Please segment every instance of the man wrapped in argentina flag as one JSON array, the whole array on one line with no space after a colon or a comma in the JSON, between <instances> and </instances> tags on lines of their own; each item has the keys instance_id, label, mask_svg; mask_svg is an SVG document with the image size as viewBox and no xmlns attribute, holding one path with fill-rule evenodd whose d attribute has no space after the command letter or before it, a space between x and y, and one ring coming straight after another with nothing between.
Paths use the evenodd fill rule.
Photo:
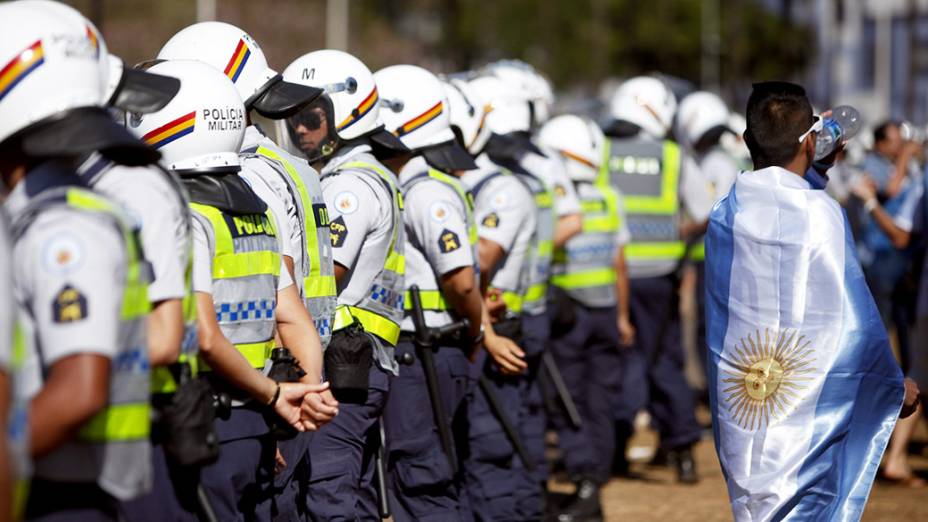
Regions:
<instances>
[{"instance_id":1,"label":"man wrapped in argentina flag","mask_svg":"<svg viewBox=\"0 0 928 522\"><path fill-rule=\"evenodd\" d=\"M903 378L861 270L846 219L839 205L822 189L828 178L812 169L816 134L822 128L800 86L779 82L757 84L748 104L748 129L745 134L757 170L741 173L729 195L718 202L711 214L706 246L706 278L710 392L717 452L727 483L732 508L736 521L799 520L859 520L880 461L904 401Z\"/></svg>"}]
</instances>

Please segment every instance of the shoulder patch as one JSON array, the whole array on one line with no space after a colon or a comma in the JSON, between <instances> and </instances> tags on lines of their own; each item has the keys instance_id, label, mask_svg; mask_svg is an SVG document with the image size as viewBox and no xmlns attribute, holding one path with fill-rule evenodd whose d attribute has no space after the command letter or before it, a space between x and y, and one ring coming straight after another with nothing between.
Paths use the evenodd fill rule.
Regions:
<instances>
[{"instance_id":1,"label":"shoulder patch","mask_svg":"<svg viewBox=\"0 0 928 522\"><path fill-rule=\"evenodd\" d=\"M503 193L497 193L493 198L492 202L493 208L500 209L506 209L510 203L510 199L507 194Z\"/></svg>"},{"instance_id":2,"label":"shoulder patch","mask_svg":"<svg viewBox=\"0 0 928 522\"><path fill-rule=\"evenodd\" d=\"M566 196L567 192L566 193L566 189L563 185L559 184L556 184L554 190L555 196L560 198Z\"/></svg>"},{"instance_id":3,"label":"shoulder patch","mask_svg":"<svg viewBox=\"0 0 928 522\"><path fill-rule=\"evenodd\" d=\"M442 223L446 221L450 214L450 208L447 202L439 200L434 202L430 205L429 214L432 220L438 223Z\"/></svg>"},{"instance_id":4,"label":"shoulder patch","mask_svg":"<svg viewBox=\"0 0 928 522\"><path fill-rule=\"evenodd\" d=\"M440 235L438 243L439 243L439 248L442 253L450 253L460 248L461 244L457 234L447 229L443 229Z\"/></svg>"},{"instance_id":5,"label":"shoulder patch","mask_svg":"<svg viewBox=\"0 0 928 522\"><path fill-rule=\"evenodd\" d=\"M61 276L70 274L82 265L83 261L83 245L79 238L70 234L61 234L49 239L42 248L42 262L44 270L52 275Z\"/></svg>"},{"instance_id":6,"label":"shoulder patch","mask_svg":"<svg viewBox=\"0 0 928 522\"><path fill-rule=\"evenodd\" d=\"M499 216L496 212L492 212L484 217L481 223L483 227L490 228L498 228L500 220Z\"/></svg>"},{"instance_id":7,"label":"shoulder patch","mask_svg":"<svg viewBox=\"0 0 928 522\"><path fill-rule=\"evenodd\" d=\"M71 286L66 284L55 296L52 303L52 318L55 323L64 323L73 322L85 319L88 313L88 309L86 297L78 290Z\"/></svg>"},{"instance_id":8,"label":"shoulder patch","mask_svg":"<svg viewBox=\"0 0 928 522\"><path fill-rule=\"evenodd\" d=\"M347 236L348 232L345 222L342 216L341 216L330 222L329 226L330 230L330 239L333 247L337 248L342 246Z\"/></svg>"},{"instance_id":9,"label":"shoulder patch","mask_svg":"<svg viewBox=\"0 0 928 522\"><path fill-rule=\"evenodd\" d=\"M348 191L338 193L334 200L334 204L338 213L345 215L354 213L359 208L359 201L357 195Z\"/></svg>"}]
</instances>

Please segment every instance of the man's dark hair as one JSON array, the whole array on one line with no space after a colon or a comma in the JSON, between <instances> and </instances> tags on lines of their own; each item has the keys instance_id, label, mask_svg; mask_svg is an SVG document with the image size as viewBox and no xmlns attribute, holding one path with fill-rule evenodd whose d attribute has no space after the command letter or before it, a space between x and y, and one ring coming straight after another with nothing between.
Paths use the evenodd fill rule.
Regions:
<instances>
[{"instance_id":1,"label":"man's dark hair","mask_svg":"<svg viewBox=\"0 0 928 522\"><path fill-rule=\"evenodd\" d=\"M874 138L874 143L882 142L886 140L889 129L900 126L899 122L892 120L886 120L875 127L873 134Z\"/></svg>"},{"instance_id":2,"label":"man's dark hair","mask_svg":"<svg viewBox=\"0 0 928 522\"><path fill-rule=\"evenodd\" d=\"M783 166L792 161L799 149L800 144L798 139L814 122L812 108L805 91L801 86L788 82L772 81L754 84L746 109L746 118L747 122L745 139L756 168L768 166Z\"/></svg>"}]
</instances>

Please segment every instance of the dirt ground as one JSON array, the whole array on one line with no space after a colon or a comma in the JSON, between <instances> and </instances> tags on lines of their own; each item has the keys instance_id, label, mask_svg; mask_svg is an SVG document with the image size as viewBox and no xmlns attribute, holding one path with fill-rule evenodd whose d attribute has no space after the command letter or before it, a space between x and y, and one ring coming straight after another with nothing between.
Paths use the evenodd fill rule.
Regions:
<instances>
[{"instance_id":1,"label":"dirt ground","mask_svg":"<svg viewBox=\"0 0 928 522\"><path fill-rule=\"evenodd\" d=\"M665 522L677 521L726 522L732 520L724 481L710 435L703 439L696 448L696 458L701 480L698 484L690 486L675 484L675 473L668 468L648 466L647 462L656 439L654 432L646 430L636 435L630 446L630 455L634 457L632 468L633 479L613 479L603 490L602 497L606 521ZM896 522L928 520L928 489L909 489L877 481L874 486L862 520L871 522L892 521ZM921 451L921 455L912 457L911 462L918 475L928 478L928 433L922 425L912 446ZM549 485L553 492L570 493L570 486L555 479Z\"/></svg>"}]
</instances>

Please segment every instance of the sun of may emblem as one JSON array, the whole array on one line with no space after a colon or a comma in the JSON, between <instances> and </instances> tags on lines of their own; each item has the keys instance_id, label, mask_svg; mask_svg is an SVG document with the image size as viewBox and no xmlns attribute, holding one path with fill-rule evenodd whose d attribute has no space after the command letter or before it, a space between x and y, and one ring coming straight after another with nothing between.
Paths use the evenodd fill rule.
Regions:
<instances>
[{"instance_id":1,"label":"sun of may emblem","mask_svg":"<svg viewBox=\"0 0 928 522\"><path fill-rule=\"evenodd\" d=\"M733 370L725 370L726 377L722 380L727 386L723 391L724 399L733 418L743 429L756 430L775 421L787 413L798 398L797 393L805 388L804 383L812 379L807 375L812 372L813 352L809 341L795 330L785 330L773 336L768 328L762 335L759 330L740 339L740 345L736 345L731 354Z\"/></svg>"}]
</instances>

